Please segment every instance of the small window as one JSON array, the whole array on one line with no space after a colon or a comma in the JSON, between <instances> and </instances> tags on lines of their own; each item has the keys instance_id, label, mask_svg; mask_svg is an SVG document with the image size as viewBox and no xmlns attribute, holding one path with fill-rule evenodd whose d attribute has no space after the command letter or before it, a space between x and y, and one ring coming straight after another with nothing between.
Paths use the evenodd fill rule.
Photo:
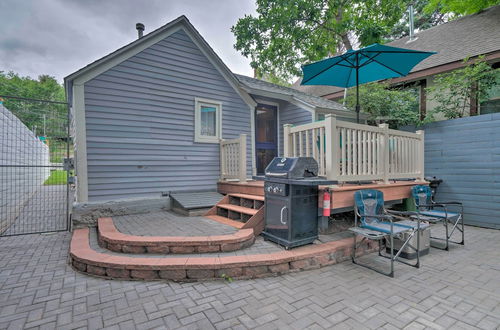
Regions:
<instances>
[{"instance_id":1,"label":"small window","mask_svg":"<svg viewBox=\"0 0 500 330\"><path fill-rule=\"evenodd\" d=\"M484 114L499 113L500 111L500 84L497 83L490 88L487 92L487 99L480 103L480 114ZM497 82L500 82L500 69L496 69Z\"/></svg>"},{"instance_id":2,"label":"small window","mask_svg":"<svg viewBox=\"0 0 500 330\"><path fill-rule=\"evenodd\" d=\"M316 121L320 121L325 120L325 113L322 113L316 112Z\"/></svg>"},{"instance_id":3,"label":"small window","mask_svg":"<svg viewBox=\"0 0 500 330\"><path fill-rule=\"evenodd\" d=\"M221 135L221 102L197 98L195 98L195 142L210 143L218 143Z\"/></svg>"}]
</instances>

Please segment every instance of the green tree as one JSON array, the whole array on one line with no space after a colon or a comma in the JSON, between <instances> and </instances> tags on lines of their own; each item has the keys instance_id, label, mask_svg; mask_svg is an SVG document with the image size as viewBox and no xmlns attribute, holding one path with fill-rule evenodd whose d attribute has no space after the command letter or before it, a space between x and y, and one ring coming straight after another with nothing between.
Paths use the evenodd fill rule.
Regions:
<instances>
[{"instance_id":1,"label":"green tree","mask_svg":"<svg viewBox=\"0 0 500 330\"><path fill-rule=\"evenodd\" d=\"M416 31L421 31L448 21L448 15L440 11L440 5L433 9L425 9L429 3L429 0L413 0L414 20L414 27ZM408 10L405 15L392 27L390 31L385 37L386 41L390 41L404 37L409 35L409 25Z\"/></svg>"},{"instance_id":2,"label":"green tree","mask_svg":"<svg viewBox=\"0 0 500 330\"><path fill-rule=\"evenodd\" d=\"M64 88L59 84L55 78L48 75L41 75L36 79L21 76L11 71L7 73L0 71L0 94L21 97L57 101L64 101L65 97Z\"/></svg>"},{"instance_id":3,"label":"green tree","mask_svg":"<svg viewBox=\"0 0 500 330\"><path fill-rule=\"evenodd\" d=\"M246 15L242 18L231 28L236 38L235 48L245 56L251 59L251 66L259 72L288 81L293 77L300 75L300 65L308 62L315 61L351 49L354 41L358 41L362 47L380 41L401 18L407 7L409 0L257 0L257 16Z\"/></svg>"},{"instance_id":4,"label":"green tree","mask_svg":"<svg viewBox=\"0 0 500 330\"><path fill-rule=\"evenodd\" d=\"M418 90L415 88L397 89L390 89L388 83L381 83L374 82L361 85L359 91L361 108L363 112L368 114L368 120L377 123L385 122L389 123L391 127L396 128L405 125L417 125L421 124L419 117ZM350 88L347 93L346 106L350 109L354 111L356 101L355 92L355 88Z\"/></svg>"},{"instance_id":5,"label":"green tree","mask_svg":"<svg viewBox=\"0 0 500 330\"><path fill-rule=\"evenodd\" d=\"M43 135L51 138L51 149L65 139L67 134L67 106L64 104L57 104L11 98L5 97L2 104L26 125L31 130L41 137ZM4 95L30 99L46 100L64 102L65 98L64 88L59 84L55 78L47 75L42 75L35 79L21 76L13 72L6 73L0 70L0 95Z\"/></svg>"},{"instance_id":6,"label":"green tree","mask_svg":"<svg viewBox=\"0 0 500 330\"><path fill-rule=\"evenodd\" d=\"M459 118L467 115L471 105L471 101L480 103L487 100L492 87L500 83L498 76L495 70L482 57L475 60L464 59L465 66L464 68L441 74L435 77L434 84L426 89L430 99L436 102L437 106L431 110L431 115L441 113L448 119Z\"/></svg>"},{"instance_id":7,"label":"green tree","mask_svg":"<svg viewBox=\"0 0 500 330\"><path fill-rule=\"evenodd\" d=\"M469 15L475 13L492 6L500 3L500 0L429 0L427 5L425 7L425 11L429 13L439 9L440 12L453 14L458 16L465 15Z\"/></svg>"}]
</instances>

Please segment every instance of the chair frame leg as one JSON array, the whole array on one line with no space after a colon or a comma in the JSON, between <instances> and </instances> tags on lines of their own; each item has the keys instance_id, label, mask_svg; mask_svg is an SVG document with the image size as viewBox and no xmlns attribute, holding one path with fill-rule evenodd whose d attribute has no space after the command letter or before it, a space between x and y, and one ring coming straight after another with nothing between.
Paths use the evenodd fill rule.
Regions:
<instances>
[{"instance_id":1,"label":"chair frame leg","mask_svg":"<svg viewBox=\"0 0 500 330\"><path fill-rule=\"evenodd\" d=\"M445 238L439 237L435 237L431 236L430 238L434 240L438 240L445 241L445 247L431 246L434 248L449 251L449 243L459 244L460 245L464 245L464 218L462 214L460 214L455 221L451 221L448 219L443 219L443 224L445 227L446 234ZM457 229L461 232L461 238L462 238L460 242L452 240L451 239L452 236L456 228ZM448 224L449 222L453 224L453 226L451 230L451 232L449 232L448 228ZM460 223L460 227L458 226Z\"/></svg>"},{"instance_id":2,"label":"chair frame leg","mask_svg":"<svg viewBox=\"0 0 500 330\"><path fill-rule=\"evenodd\" d=\"M418 232L418 229L414 229L407 238L402 245L395 256L394 253L394 234L389 234L385 237L379 240L379 250L378 252L379 256L383 257L390 260L390 272L384 272L384 271L369 265L361 263L356 260L356 251L359 246L369 238L363 237L359 244L357 244L357 236L358 235L354 234L353 239L353 248L351 254L351 259L354 264L364 267L377 272L384 275L394 278L394 262L396 261L416 268L420 268L420 236ZM400 255L402 251L406 246L408 246L416 251L417 255L417 259L415 264L400 260ZM390 256L382 254L382 243L383 241L386 248L388 238L391 244L390 252ZM416 232L417 234L417 246L416 248L409 244Z\"/></svg>"}]
</instances>

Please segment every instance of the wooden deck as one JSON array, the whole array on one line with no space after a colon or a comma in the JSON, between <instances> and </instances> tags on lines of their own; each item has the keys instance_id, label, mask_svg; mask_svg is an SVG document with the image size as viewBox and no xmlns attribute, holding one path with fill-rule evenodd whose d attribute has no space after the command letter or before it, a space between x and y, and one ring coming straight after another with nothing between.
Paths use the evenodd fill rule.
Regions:
<instances>
[{"instance_id":1,"label":"wooden deck","mask_svg":"<svg viewBox=\"0 0 500 330\"><path fill-rule=\"evenodd\" d=\"M354 204L354 193L356 190L367 189L376 189L383 192L385 201L395 201L407 198L411 196L411 187L423 183L416 181L397 181L387 184L382 183L358 184L345 184L341 186L334 186L330 187L331 195L332 199L331 206L332 211L339 211L352 208ZM249 194L253 195L264 196L264 181L247 181L246 183L222 181L218 183L218 192L222 194L236 193L243 194ZM322 203L324 190L330 186L320 186L321 192L319 198L321 204Z\"/></svg>"}]
</instances>

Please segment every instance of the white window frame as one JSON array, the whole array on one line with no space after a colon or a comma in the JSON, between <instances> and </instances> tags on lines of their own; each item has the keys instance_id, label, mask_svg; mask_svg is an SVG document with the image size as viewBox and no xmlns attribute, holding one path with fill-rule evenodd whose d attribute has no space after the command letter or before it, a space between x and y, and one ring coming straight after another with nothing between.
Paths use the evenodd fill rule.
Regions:
<instances>
[{"instance_id":1,"label":"white window frame","mask_svg":"<svg viewBox=\"0 0 500 330\"><path fill-rule=\"evenodd\" d=\"M313 115L313 122L319 121L320 120L319 117L320 114L324 115L326 119L326 115L330 113L331 112L321 111L316 110Z\"/></svg>"},{"instance_id":2,"label":"white window frame","mask_svg":"<svg viewBox=\"0 0 500 330\"><path fill-rule=\"evenodd\" d=\"M200 143L219 143L221 137L222 125L222 102L217 101L208 99L201 98L195 97L195 115L194 128L195 132L194 137L194 141ZM210 106L216 108L216 136L209 136L201 135L201 106Z\"/></svg>"}]
</instances>

